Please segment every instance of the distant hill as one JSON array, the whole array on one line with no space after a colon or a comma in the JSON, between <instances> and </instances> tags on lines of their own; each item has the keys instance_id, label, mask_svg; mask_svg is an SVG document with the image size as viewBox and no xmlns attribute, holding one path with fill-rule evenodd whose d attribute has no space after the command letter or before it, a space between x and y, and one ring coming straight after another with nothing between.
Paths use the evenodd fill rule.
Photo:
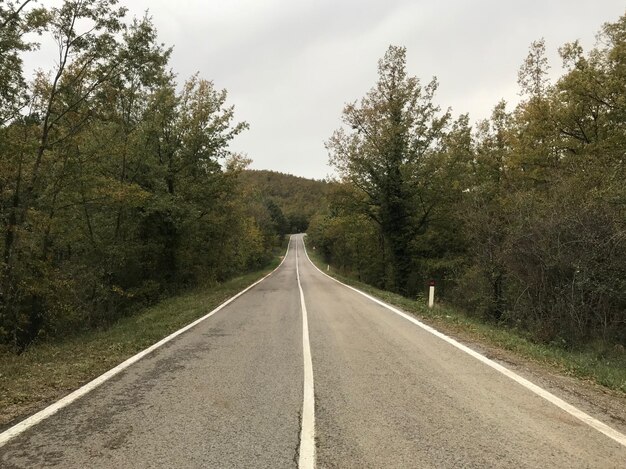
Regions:
<instances>
[{"instance_id":1,"label":"distant hill","mask_svg":"<svg viewBox=\"0 0 626 469\"><path fill-rule=\"evenodd\" d=\"M250 190L256 193L258 197L268 205L277 206L284 216L286 225L286 232L297 233L306 231L311 218L325 203L325 196L329 185L326 181L310 179L268 170L246 170L240 176L241 182Z\"/></svg>"}]
</instances>

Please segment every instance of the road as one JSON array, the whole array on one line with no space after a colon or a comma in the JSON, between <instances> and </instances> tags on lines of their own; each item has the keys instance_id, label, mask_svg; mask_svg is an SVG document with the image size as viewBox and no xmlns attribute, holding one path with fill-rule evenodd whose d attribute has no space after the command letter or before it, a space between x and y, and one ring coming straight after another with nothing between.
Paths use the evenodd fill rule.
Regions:
<instances>
[{"instance_id":1,"label":"road","mask_svg":"<svg viewBox=\"0 0 626 469\"><path fill-rule=\"evenodd\" d=\"M286 260L273 274L214 315L173 340L50 417L0 446L0 468L58 467L63 468L200 468L259 467L276 468L306 466L301 457L301 423L314 425L316 466L320 468L521 467L626 467L626 447L474 357L384 307L324 276L305 257L301 236L293 236ZM314 422L300 422L308 386L314 387ZM312 360L312 383L304 382L308 349ZM303 339L303 331L308 331L310 346ZM303 328L303 303L307 312Z\"/></svg>"}]
</instances>

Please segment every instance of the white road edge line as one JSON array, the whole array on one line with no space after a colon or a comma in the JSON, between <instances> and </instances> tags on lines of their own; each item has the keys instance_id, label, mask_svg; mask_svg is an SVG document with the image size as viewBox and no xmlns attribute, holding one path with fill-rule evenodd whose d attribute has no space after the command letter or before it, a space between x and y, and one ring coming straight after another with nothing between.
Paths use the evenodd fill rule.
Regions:
<instances>
[{"instance_id":1,"label":"white road edge line","mask_svg":"<svg viewBox=\"0 0 626 469\"><path fill-rule=\"evenodd\" d=\"M425 324L406 313L372 296L342 282L328 275L321 270L312 262L304 245L305 254L310 263L321 273L332 280L356 292L374 302L399 315L423 329L427 331L480 361L486 365L496 370L524 387L539 396L620 444L626 447L626 436L604 423L592 417L586 413L561 399L553 394L519 375L448 336Z\"/></svg>"},{"instance_id":2,"label":"white road edge line","mask_svg":"<svg viewBox=\"0 0 626 469\"><path fill-rule=\"evenodd\" d=\"M290 242L284 257L279 265L271 272L235 295L204 316L178 330L156 343L126 360L78 389L28 418L0 433L0 447L7 443L8 441L34 426L85 395L158 348L207 319L222 309L260 283L277 271L283 264L289 252L291 242Z\"/></svg>"},{"instance_id":3,"label":"white road edge line","mask_svg":"<svg viewBox=\"0 0 626 469\"><path fill-rule=\"evenodd\" d=\"M307 311L302 287L300 279L298 260L298 247L296 238L296 265L297 281L300 294L303 329L303 351L304 369L303 400L298 468L303 469L313 469L315 466L315 423L314 400L314 389L313 372L311 351L309 337Z\"/></svg>"}]
</instances>

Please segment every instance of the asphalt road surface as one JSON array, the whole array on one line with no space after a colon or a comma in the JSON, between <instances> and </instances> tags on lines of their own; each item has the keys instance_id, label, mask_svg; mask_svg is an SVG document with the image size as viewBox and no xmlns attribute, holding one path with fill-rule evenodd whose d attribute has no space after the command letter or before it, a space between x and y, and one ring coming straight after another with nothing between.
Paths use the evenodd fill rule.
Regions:
<instances>
[{"instance_id":1,"label":"asphalt road surface","mask_svg":"<svg viewBox=\"0 0 626 469\"><path fill-rule=\"evenodd\" d=\"M293 236L285 262L273 274L220 311L115 376L85 396L0 446L0 468L190 468L294 468L300 463L301 433L307 343L303 343L302 298L306 306L314 389L315 466L319 468L522 467L574 467L626 468L626 447L490 367L388 309L328 278L316 269L305 256L301 236Z\"/></svg>"}]
</instances>

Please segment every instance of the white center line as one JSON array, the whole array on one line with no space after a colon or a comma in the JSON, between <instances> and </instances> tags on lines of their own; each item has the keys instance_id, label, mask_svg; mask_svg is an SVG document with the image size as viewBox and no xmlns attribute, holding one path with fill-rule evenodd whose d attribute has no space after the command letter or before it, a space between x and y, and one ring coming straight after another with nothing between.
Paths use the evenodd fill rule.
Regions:
<instances>
[{"instance_id":1,"label":"white center line","mask_svg":"<svg viewBox=\"0 0 626 469\"><path fill-rule=\"evenodd\" d=\"M315 424L314 401L314 389L313 372L311 352L309 338L307 311L302 286L300 280L298 261L298 241L296 238L296 269L298 286L300 294L303 330L303 348L304 370L303 400L298 468L302 469L313 469L315 466Z\"/></svg>"}]
</instances>

